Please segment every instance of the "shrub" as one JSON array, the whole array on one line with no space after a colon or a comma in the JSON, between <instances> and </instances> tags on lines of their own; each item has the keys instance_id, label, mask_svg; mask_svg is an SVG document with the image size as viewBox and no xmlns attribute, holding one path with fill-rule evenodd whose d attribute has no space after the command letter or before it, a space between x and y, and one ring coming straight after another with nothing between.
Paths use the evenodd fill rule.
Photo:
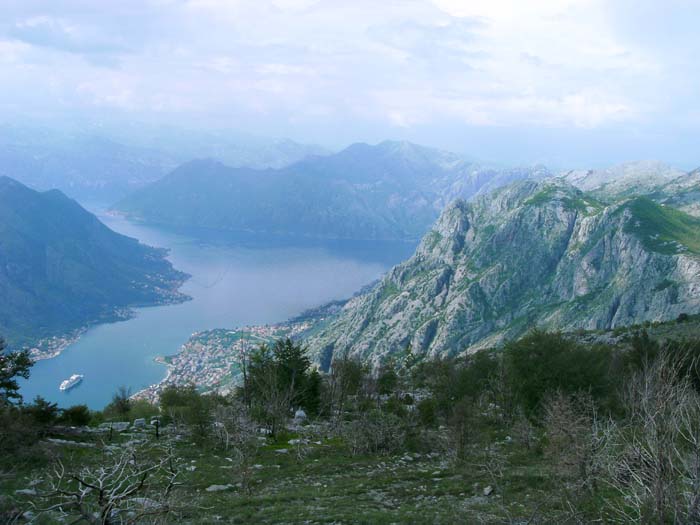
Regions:
<instances>
[{"instance_id":1,"label":"shrub","mask_svg":"<svg viewBox=\"0 0 700 525\"><path fill-rule=\"evenodd\" d=\"M405 441L405 428L400 418L393 414L374 410L360 414L359 419L343 424L341 431L341 435L353 455L368 454L392 454L401 450Z\"/></svg>"},{"instance_id":2,"label":"shrub","mask_svg":"<svg viewBox=\"0 0 700 525\"><path fill-rule=\"evenodd\" d=\"M86 405L75 405L63 410L59 418L59 422L72 426L87 426L90 422L92 418L92 415L89 409Z\"/></svg>"},{"instance_id":3,"label":"shrub","mask_svg":"<svg viewBox=\"0 0 700 525\"><path fill-rule=\"evenodd\" d=\"M519 340L506 345L504 357L507 379L516 395L516 399L527 415L532 416L539 410L542 399L547 393L559 390L565 393L572 393L581 391L590 392L594 399L601 400L613 394L610 379L610 369L612 361L612 351L606 347L585 347L556 333L549 333L536 330Z\"/></svg>"}]
</instances>

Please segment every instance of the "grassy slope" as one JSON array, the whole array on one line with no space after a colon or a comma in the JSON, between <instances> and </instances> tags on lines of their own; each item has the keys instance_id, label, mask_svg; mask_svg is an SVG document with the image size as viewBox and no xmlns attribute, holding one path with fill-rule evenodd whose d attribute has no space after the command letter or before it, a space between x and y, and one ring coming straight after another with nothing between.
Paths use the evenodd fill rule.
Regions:
<instances>
[{"instance_id":1,"label":"grassy slope","mask_svg":"<svg viewBox=\"0 0 700 525\"><path fill-rule=\"evenodd\" d=\"M655 251L666 254L673 254L683 250L695 254L700 254L700 220L678 210L660 205L645 197L639 197L630 201L627 205L634 219L628 224L627 229L641 238L646 248Z\"/></svg>"}]
</instances>

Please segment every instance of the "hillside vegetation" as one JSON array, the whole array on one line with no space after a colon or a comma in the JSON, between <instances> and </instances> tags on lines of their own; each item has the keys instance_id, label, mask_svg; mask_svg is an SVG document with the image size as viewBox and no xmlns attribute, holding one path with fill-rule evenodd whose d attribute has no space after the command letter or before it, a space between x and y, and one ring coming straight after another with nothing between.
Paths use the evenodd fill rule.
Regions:
<instances>
[{"instance_id":1,"label":"hillside vegetation","mask_svg":"<svg viewBox=\"0 0 700 525\"><path fill-rule=\"evenodd\" d=\"M517 523L695 523L699 517L695 487L700 481L693 459L700 449L700 377L697 366L700 341L654 336L660 330L665 334L697 332L698 319L685 316L675 322L615 334L593 333L570 336L536 331L499 349L459 358L422 359L409 349L374 371L354 359L336 358L329 374L315 372L303 347L286 339L257 349L240 362L245 378L239 389L229 396L201 395L193 387L168 387L157 405L129 400L127 392L118 392L110 405L98 413L79 406L61 410L39 398L28 404L13 404L11 385L0 383L4 397L0 468L12 470L0 480L0 511L11 523L67 521L97 523ZM615 343L600 343L606 337L615 337Z\"/></svg>"},{"instance_id":2,"label":"hillside vegetation","mask_svg":"<svg viewBox=\"0 0 700 525\"><path fill-rule=\"evenodd\" d=\"M13 348L35 344L43 338L66 335L93 322L111 320L124 316L124 309L133 306L165 303L184 299L176 290L187 276L171 268L164 251L146 246L133 239L115 233L75 202L56 190L42 193L34 191L8 177L0 177L0 315L0 330Z\"/></svg>"}]
</instances>

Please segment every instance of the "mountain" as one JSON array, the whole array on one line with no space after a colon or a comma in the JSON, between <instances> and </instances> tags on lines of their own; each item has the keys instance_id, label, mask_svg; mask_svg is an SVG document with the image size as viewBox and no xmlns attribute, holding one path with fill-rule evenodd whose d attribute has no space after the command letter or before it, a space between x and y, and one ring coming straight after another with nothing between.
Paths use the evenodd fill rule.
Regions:
<instances>
[{"instance_id":1,"label":"mountain","mask_svg":"<svg viewBox=\"0 0 700 525\"><path fill-rule=\"evenodd\" d=\"M618 197L630 194L649 193L659 186L684 175L683 171L658 161L636 161L617 165L609 168L596 170L574 170L564 173L562 178L581 190L609 197Z\"/></svg>"},{"instance_id":2,"label":"mountain","mask_svg":"<svg viewBox=\"0 0 700 525\"><path fill-rule=\"evenodd\" d=\"M673 319L681 313L700 313L700 220L642 196L607 204L561 180L520 181L467 203L460 199L448 207L409 260L393 268L372 290L349 301L340 313L325 324L307 342L325 363L331 355L351 354L377 361L410 345L418 354L436 356L483 348L520 335L535 326L557 330L606 329L643 322Z\"/></svg>"},{"instance_id":3,"label":"mountain","mask_svg":"<svg viewBox=\"0 0 700 525\"><path fill-rule=\"evenodd\" d=\"M685 173L677 169L657 161L643 161L623 164L603 170L578 170L570 171L562 175L562 179L606 202L612 202L632 196L644 195L660 204L670 206L700 218L700 169Z\"/></svg>"},{"instance_id":4,"label":"mountain","mask_svg":"<svg viewBox=\"0 0 700 525\"><path fill-rule=\"evenodd\" d=\"M525 178L542 178L551 174L540 167L499 170L470 163L451 153L427 148L404 142L385 142L375 146L355 144L334 155L310 157L285 168L274 170L235 169L211 160L200 160L183 165L161 180L125 198L114 207L127 215L148 222L177 227L196 227L223 230L333 238L368 239L418 239L434 221L443 207L457 197L466 198L509 182Z\"/></svg>"},{"instance_id":5,"label":"mountain","mask_svg":"<svg viewBox=\"0 0 700 525\"><path fill-rule=\"evenodd\" d=\"M122 198L129 193L161 178L180 164L197 157L208 156L229 162L233 165L259 168L284 166L313 154L324 153L320 147L302 145L286 139L269 139L239 135L208 134L167 129L160 135L132 130L128 135L114 130L92 129L66 130L60 131L41 127L0 125L0 175L10 175L33 188L41 190L58 188L72 197L87 201L112 202Z\"/></svg>"},{"instance_id":6,"label":"mountain","mask_svg":"<svg viewBox=\"0 0 700 525\"><path fill-rule=\"evenodd\" d=\"M12 346L34 344L41 339L65 334L94 322L123 316L122 310L131 306L156 304L182 300L183 296L176 291L187 275L173 269L162 250L142 245L134 239L117 234L105 226L94 216L57 190L37 192L8 177L0 177L0 309L0 335L6 338Z\"/></svg>"}]
</instances>

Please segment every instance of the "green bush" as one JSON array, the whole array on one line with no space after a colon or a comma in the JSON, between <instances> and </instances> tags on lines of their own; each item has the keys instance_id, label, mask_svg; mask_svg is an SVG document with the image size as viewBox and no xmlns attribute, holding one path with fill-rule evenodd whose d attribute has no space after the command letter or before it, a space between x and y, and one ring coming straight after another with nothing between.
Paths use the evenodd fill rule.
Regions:
<instances>
[{"instance_id":1,"label":"green bush","mask_svg":"<svg viewBox=\"0 0 700 525\"><path fill-rule=\"evenodd\" d=\"M92 421L92 415L89 409L86 405L74 405L62 411L58 422L71 426L86 426Z\"/></svg>"},{"instance_id":2,"label":"green bush","mask_svg":"<svg viewBox=\"0 0 700 525\"><path fill-rule=\"evenodd\" d=\"M581 391L589 392L594 399L600 401L612 395L610 376L612 353L608 347L585 347L557 333L551 333L535 330L521 339L506 345L504 352L504 362L507 380L512 388L518 402L527 415L533 415L539 410L542 399L550 392L559 391L566 393L573 393Z\"/></svg>"}]
</instances>

